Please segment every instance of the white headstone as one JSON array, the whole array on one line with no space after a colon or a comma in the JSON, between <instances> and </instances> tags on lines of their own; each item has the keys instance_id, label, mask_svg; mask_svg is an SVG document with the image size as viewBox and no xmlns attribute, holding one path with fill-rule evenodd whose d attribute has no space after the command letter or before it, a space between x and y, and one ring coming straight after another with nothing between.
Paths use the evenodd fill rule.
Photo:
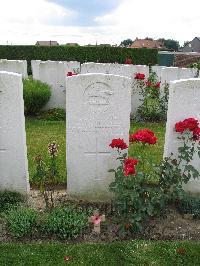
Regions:
<instances>
[{"instance_id":1,"label":"white headstone","mask_svg":"<svg viewBox=\"0 0 200 266\"><path fill-rule=\"evenodd\" d=\"M151 67L152 72L155 72L158 78L158 81L161 81L161 72L163 68L167 68L164 66L160 66L156 65Z\"/></svg>"},{"instance_id":2,"label":"white headstone","mask_svg":"<svg viewBox=\"0 0 200 266\"><path fill-rule=\"evenodd\" d=\"M135 113L136 112L138 107L141 105L142 101L141 95L139 93L139 88L135 85L137 84L134 79L135 74L137 73L141 73L145 74L145 78L148 78L149 74L149 67L145 65L118 64L100 63L85 63L81 65L81 72L82 74L89 73L101 73L118 75L127 77L132 78L133 83L132 87L131 104L131 113Z\"/></svg>"},{"instance_id":3,"label":"white headstone","mask_svg":"<svg viewBox=\"0 0 200 266\"><path fill-rule=\"evenodd\" d=\"M179 68L179 79L183 79L196 78L197 76L197 69L191 68Z\"/></svg>"},{"instance_id":4,"label":"white headstone","mask_svg":"<svg viewBox=\"0 0 200 266\"><path fill-rule=\"evenodd\" d=\"M113 177L113 175L107 171L116 166L116 154L109 146L113 138L123 138L128 143L129 130L130 126L131 92L131 79L119 76L104 74L83 74L76 76L68 77L66 81L66 103L67 137L67 191L70 195L89 199L100 200L110 197L108 187Z\"/></svg>"},{"instance_id":5,"label":"white headstone","mask_svg":"<svg viewBox=\"0 0 200 266\"><path fill-rule=\"evenodd\" d=\"M39 66L42 61L40 60L31 60L32 75L33 79L38 80L39 80Z\"/></svg>"},{"instance_id":6,"label":"white headstone","mask_svg":"<svg viewBox=\"0 0 200 266\"><path fill-rule=\"evenodd\" d=\"M1 190L8 189L6 190L16 191L24 194L28 193L29 189L28 175L27 152L26 145L25 126L24 109L23 94L22 75L14 73L10 73L2 71L0 74L0 188Z\"/></svg>"},{"instance_id":7,"label":"white headstone","mask_svg":"<svg viewBox=\"0 0 200 266\"><path fill-rule=\"evenodd\" d=\"M176 133L174 129L176 123L190 117L196 118L200 121L200 79L189 79L187 80L182 80L171 82L169 92L169 100L167 118L167 122L165 140L164 157L168 157L172 152L176 157L178 148L180 141L176 138L181 134ZM193 180L186 185L186 189L192 192L200 192L200 180ZM196 153L192 163L200 172L200 161Z\"/></svg>"},{"instance_id":8,"label":"white headstone","mask_svg":"<svg viewBox=\"0 0 200 266\"><path fill-rule=\"evenodd\" d=\"M66 107L66 99L65 95L66 91L66 86L65 79L67 75L68 72L80 72L80 63L75 61L70 62L64 61L44 61L36 60L32 62L33 79L37 79L48 84L51 88L51 97L49 101L44 108L44 110L46 110L54 108L61 108L65 109Z\"/></svg>"},{"instance_id":9,"label":"white headstone","mask_svg":"<svg viewBox=\"0 0 200 266\"><path fill-rule=\"evenodd\" d=\"M0 71L14 72L15 73L22 74L23 78L26 78L28 76L27 71L27 61L25 60L13 60L1 59L0 62Z\"/></svg>"},{"instance_id":10,"label":"white headstone","mask_svg":"<svg viewBox=\"0 0 200 266\"><path fill-rule=\"evenodd\" d=\"M140 65L124 64L104 63L96 63L90 62L92 63L85 63L81 65L81 74L92 73L100 73L118 75L123 76L131 78L134 77L134 74L139 72L145 74L146 77L150 76L149 75L149 67L145 65Z\"/></svg>"}]
</instances>

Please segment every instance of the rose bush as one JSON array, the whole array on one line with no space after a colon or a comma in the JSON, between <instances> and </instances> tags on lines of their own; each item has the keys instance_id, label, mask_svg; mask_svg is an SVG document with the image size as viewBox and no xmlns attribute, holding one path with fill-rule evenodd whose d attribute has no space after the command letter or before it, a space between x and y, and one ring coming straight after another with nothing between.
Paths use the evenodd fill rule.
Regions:
<instances>
[{"instance_id":1,"label":"rose bush","mask_svg":"<svg viewBox=\"0 0 200 266\"><path fill-rule=\"evenodd\" d=\"M145 81L145 75L140 73L136 73L134 79L139 90L140 95L142 96L141 99L142 104L139 107L137 111L136 118L137 120L152 121L158 121L162 120L166 118L167 105L168 97L168 91L165 87L164 89L164 93L161 97L160 91L160 87L161 83L158 79L156 73L152 72L149 76Z\"/></svg>"},{"instance_id":2,"label":"rose bush","mask_svg":"<svg viewBox=\"0 0 200 266\"><path fill-rule=\"evenodd\" d=\"M117 149L119 165L116 169L112 169L109 171L114 173L114 179L110 186L110 190L114 196L113 202L115 206L116 214L120 215L122 227L126 230L141 230L143 222L150 216L158 215L165 207L167 203L181 198L184 194L182 186L188 182L192 178L198 178L200 174L192 165L191 163L194 153L197 152L200 158L200 145L196 145L200 139L200 129L198 120L194 118L188 118L179 122L174 125L174 130L182 136L179 137L181 145L178 149L178 155L176 159L172 154L169 158L164 158L160 165L150 164L149 159L146 155L145 150L156 144L158 140L153 131L146 129L141 129L137 131L129 136L129 145L140 145L141 149L141 156L139 155L137 159L129 157L126 152L122 151L128 148L128 146L123 139L114 139L109 146L114 149ZM152 175L159 180L158 184L154 186L149 185ZM152 169L145 167L146 165L150 165Z\"/></svg>"}]
</instances>

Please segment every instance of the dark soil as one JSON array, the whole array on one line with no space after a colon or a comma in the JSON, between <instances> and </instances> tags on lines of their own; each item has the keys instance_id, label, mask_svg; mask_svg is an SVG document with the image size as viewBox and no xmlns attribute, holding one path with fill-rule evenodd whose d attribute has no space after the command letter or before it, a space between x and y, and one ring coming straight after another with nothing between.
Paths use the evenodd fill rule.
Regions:
<instances>
[{"instance_id":1,"label":"dark soil","mask_svg":"<svg viewBox=\"0 0 200 266\"><path fill-rule=\"evenodd\" d=\"M75 204L85 209L98 209L101 214L106 214L106 220L101 227L101 233L99 234L94 233L92 229L93 229L91 224L84 233L79 238L72 242L110 242L118 240L142 239L161 240L200 240L200 220L194 219L192 215L180 213L174 205L168 206L167 208L160 217L154 217L149 219L147 223L143 225L143 231L136 233L130 232L129 230L123 231L120 229L119 222L114 216L114 212L110 204L106 203L94 203L82 201L74 201L67 199L66 190L62 190L56 190L54 198L55 206L63 204ZM30 197L28 201L28 205L36 209L40 212L44 212L45 208L45 204L42 196L39 191L34 189L31 193ZM47 237L42 237L37 232L32 236L18 240L25 243L35 242L48 242L57 241L59 240L51 236ZM5 223L3 219L0 219L0 242L12 242L17 240L10 236L6 229Z\"/></svg>"}]
</instances>

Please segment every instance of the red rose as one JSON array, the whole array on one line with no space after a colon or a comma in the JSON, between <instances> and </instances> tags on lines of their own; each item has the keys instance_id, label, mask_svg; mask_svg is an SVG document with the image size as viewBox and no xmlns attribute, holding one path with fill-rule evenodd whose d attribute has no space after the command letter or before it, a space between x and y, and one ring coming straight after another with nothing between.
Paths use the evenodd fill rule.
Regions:
<instances>
[{"instance_id":1,"label":"red rose","mask_svg":"<svg viewBox=\"0 0 200 266\"><path fill-rule=\"evenodd\" d=\"M137 159L131 158L126 158L124 161L124 163L123 172L125 176L132 175L130 174L134 175L136 174L135 165L137 165L138 161Z\"/></svg>"},{"instance_id":2,"label":"red rose","mask_svg":"<svg viewBox=\"0 0 200 266\"><path fill-rule=\"evenodd\" d=\"M188 118L182 121L177 122L175 125L175 131L181 133L182 133L186 130L192 131L192 132L198 128L199 123L197 119L193 118ZM198 133L198 130L197 131Z\"/></svg>"},{"instance_id":3,"label":"red rose","mask_svg":"<svg viewBox=\"0 0 200 266\"><path fill-rule=\"evenodd\" d=\"M128 64L132 64L132 59L130 58L126 58L125 62L123 63Z\"/></svg>"},{"instance_id":4,"label":"red rose","mask_svg":"<svg viewBox=\"0 0 200 266\"><path fill-rule=\"evenodd\" d=\"M200 127L195 128L192 132L193 132L193 140L196 141L200 140Z\"/></svg>"},{"instance_id":5,"label":"red rose","mask_svg":"<svg viewBox=\"0 0 200 266\"><path fill-rule=\"evenodd\" d=\"M148 129L142 129L144 130L139 130L135 133L131 135L130 136L129 141L133 143L134 142L141 142L145 144L147 143L150 144L155 144L157 142L157 138L154 134L154 132Z\"/></svg>"},{"instance_id":6,"label":"red rose","mask_svg":"<svg viewBox=\"0 0 200 266\"><path fill-rule=\"evenodd\" d=\"M183 122L185 125L186 129L193 130L198 127L198 123L199 124L197 119L193 118L188 118L183 121Z\"/></svg>"},{"instance_id":7,"label":"red rose","mask_svg":"<svg viewBox=\"0 0 200 266\"><path fill-rule=\"evenodd\" d=\"M125 166L123 170L124 175L126 176L131 175L135 175L136 174L135 167L133 166Z\"/></svg>"},{"instance_id":8,"label":"red rose","mask_svg":"<svg viewBox=\"0 0 200 266\"><path fill-rule=\"evenodd\" d=\"M184 123L180 121L181 122L177 122L175 125L175 128L176 132L183 133L185 130L185 124Z\"/></svg>"},{"instance_id":9,"label":"red rose","mask_svg":"<svg viewBox=\"0 0 200 266\"><path fill-rule=\"evenodd\" d=\"M126 158L124 161L124 165L128 166L129 165L137 165L138 164L138 160L133 158Z\"/></svg>"},{"instance_id":10,"label":"red rose","mask_svg":"<svg viewBox=\"0 0 200 266\"><path fill-rule=\"evenodd\" d=\"M68 72L67 75L68 76L73 76L78 74L72 72Z\"/></svg>"},{"instance_id":11,"label":"red rose","mask_svg":"<svg viewBox=\"0 0 200 266\"><path fill-rule=\"evenodd\" d=\"M146 81L145 83L147 87L152 87L153 85L150 81Z\"/></svg>"},{"instance_id":12,"label":"red rose","mask_svg":"<svg viewBox=\"0 0 200 266\"><path fill-rule=\"evenodd\" d=\"M124 140L119 138L120 139L113 139L111 143L111 144L108 145L112 148L117 148L123 150L123 149L127 149L128 147L126 143L125 144Z\"/></svg>"},{"instance_id":13,"label":"red rose","mask_svg":"<svg viewBox=\"0 0 200 266\"><path fill-rule=\"evenodd\" d=\"M145 74L141 73L136 73L135 75L135 79L144 80L145 78Z\"/></svg>"},{"instance_id":14,"label":"red rose","mask_svg":"<svg viewBox=\"0 0 200 266\"><path fill-rule=\"evenodd\" d=\"M161 82L157 82L154 86L156 88L160 88L160 86Z\"/></svg>"}]
</instances>

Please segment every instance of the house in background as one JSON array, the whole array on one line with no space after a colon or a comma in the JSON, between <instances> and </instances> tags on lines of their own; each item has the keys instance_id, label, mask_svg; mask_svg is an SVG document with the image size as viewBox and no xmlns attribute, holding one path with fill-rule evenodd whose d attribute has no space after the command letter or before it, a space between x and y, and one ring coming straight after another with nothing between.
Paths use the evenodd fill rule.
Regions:
<instances>
[{"instance_id":1,"label":"house in background","mask_svg":"<svg viewBox=\"0 0 200 266\"><path fill-rule=\"evenodd\" d=\"M149 39L140 39L136 38L136 40L127 48L143 48L158 49L166 49L163 43L155 40Z\"/></svg>"},{"instance_id":2,"label":"house in background","mask_svg":"<svg viewBox=\"0 0 200 266\"><path fill-rule=\"evenodd\" d=\"M66 43L67 46L79 46L79 44L77 43Z\"/></svg>"},{"instance_id":3,"label":"house in background","mask_svg":"<svg viewBox=\"0 0 200 266\"><path fill-rule=\"evenodd\" d=\"M58 46L59 45L57 41L53 41L49 40L51 41L37 41L36 44L38 46Z\"/></svg>"},{"instance_id":4,"label":"house in background","mask_svg":"<svg viewBox=\"0 0 200 266\"><path fill-rule=\"evenodd\" d=\"M200 53L200 37L196 37L190 42L189 42L183 47L178 50L181 52L196 52Z\"/></svg>"}]
</instances>

